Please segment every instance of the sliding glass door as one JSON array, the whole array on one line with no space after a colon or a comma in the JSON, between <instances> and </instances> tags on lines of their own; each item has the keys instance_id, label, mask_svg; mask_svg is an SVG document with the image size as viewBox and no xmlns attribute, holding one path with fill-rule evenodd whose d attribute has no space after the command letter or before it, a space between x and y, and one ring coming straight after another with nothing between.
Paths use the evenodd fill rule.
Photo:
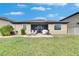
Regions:
<instances>
[{"instance_id":1,"label":"sliding glass door","mask_svg":"<svg viewBox=\"0 0 79 59\"><path fill-rule=\"evenodd\" d=\"M31 26L32 28L30 29L35 30L37 30L37 33L42 33L42 30L47 29L48 29L48 25L33 25Z\"/></svg>"}]
</instances>

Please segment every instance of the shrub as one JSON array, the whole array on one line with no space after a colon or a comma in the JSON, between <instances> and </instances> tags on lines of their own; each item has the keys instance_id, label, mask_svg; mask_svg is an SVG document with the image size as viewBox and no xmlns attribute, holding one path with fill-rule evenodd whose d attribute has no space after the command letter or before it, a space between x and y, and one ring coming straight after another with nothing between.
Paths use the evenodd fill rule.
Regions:
<instances>
[{"instance_id":1,"label":"shrub","mask_svg":"<svg viewBox=\"0 0 79 59\"><path fill-rule=\"evenodd\" d=\"M8 25L2 27L1 26L0 31L3 36L8 36L12 34L10 33L14 30L12 26Z\"/></svg>"},{"instance_id":2,"label":"shrub","mask_svg":"<svg viewBox=\"0 0 79 59\"><path fill-rule=\"evenodd\" d=\"M21 29L21 34L23 35L27 34L25 32L25 29Z\"/></svg>"}]
</instances>

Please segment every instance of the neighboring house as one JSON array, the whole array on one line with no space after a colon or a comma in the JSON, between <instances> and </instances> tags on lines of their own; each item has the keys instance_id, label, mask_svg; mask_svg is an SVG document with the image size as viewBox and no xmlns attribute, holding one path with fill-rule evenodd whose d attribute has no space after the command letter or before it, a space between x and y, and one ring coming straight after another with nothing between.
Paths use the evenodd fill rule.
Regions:
<instances>
[{"instance_id":1,"label":"neighboring house","mask_svg":"<svg viewBox=\"0 0 79 59\"><path fill-rule=\"evenodd\" d=\"M68 34L79 34L79 12L77 12L73 14L59 21L66 22L70 22L66 25L69 25L67 26L68 32Z\"/></svg>"},{"instance_id":2,"label":"neighboring house","mask_svg":"<svg viewBox=\"0 0 79 59\"><path fill-rule=\"evenodd\" d=\"M49 31L49 34L79 34L79 12L78 12L65 18L57 22L55 21L49 21L40 19L38 20L34 20L23 22L17 22L9 20L5 18L0 18L0 27L7 25L9 25L13 26L14 30L18 32L18 34L21 34L21 30L22 28L26 29L26 33L29 34L31 34L33 30L34 32L36 29L37 33L41 33L43 31L41 30L45 30L44 29Z\"/></svg>"}]
</instances>

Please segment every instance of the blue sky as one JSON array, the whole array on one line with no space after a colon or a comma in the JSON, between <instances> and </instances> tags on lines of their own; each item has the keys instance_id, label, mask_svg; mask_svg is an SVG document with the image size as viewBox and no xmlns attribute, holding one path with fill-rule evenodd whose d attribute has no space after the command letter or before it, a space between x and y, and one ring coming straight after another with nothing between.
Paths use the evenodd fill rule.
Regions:
<instances>
[{"instance_id":1,"label":"blue sky","mask_svg":"<svg viewBox=\"0 0 79 59\"><path fill-rule=\"evenodd\" d=\"M24 21L29 20L40 19L55 20L57 21L70 15L74 13L79 11L79 4L77 3L49 3L45 4L39 3L40 4L36 3L37 4L33 3L3 3L1 4L0 2L0 17L6 17L12 20L17 21Z\"/></svg>"}]
</instances>

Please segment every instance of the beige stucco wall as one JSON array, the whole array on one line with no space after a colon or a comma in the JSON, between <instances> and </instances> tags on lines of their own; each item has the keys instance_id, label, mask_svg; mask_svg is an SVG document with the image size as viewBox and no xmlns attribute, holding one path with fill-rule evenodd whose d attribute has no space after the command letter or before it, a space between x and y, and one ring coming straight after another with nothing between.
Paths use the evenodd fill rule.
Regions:
<instances>
[{"instance_id":1,"label":"beige stucco wall","mask_svg":"<svg viewBox=\"0 0 79 59\"><path fill-rule=\"evenodd\" d=\"M67 24L61 24L61 30L54 30L54 28L55 24L48 24L49 33L52 34L67 34Z\"/></svg>"},{"instance_id":2,"label":"beige stucco wall","mask_svg":"<svg viewBox=\"0 0 79 59\"><path fill-rule=\"evenodd\" d=\"M31 34L31 24L26 24L26 34Z\"/></svg>"},{"instance_id":3,"label":"beige stucco wall","mask_svg":"<svg viewBox=\"0 0 79 59\"><path fill-rule=\"evenodd\" d=\"M77 14L73 15L73 16L68 18L62 21L66 22L64 21L69 22L68 25L68 34L74 34L79 35L79 24L76 23L79 23L79 14Z\"/></svg>"},{"instance_id":4,"label":"beige stucco wall","mask_svg":"<svg viewBox=\"0 0 79 59\"><path fill-rule=\"evenodd\" d=\"M0 20L0 27L4 26L9 25L13 26L14 30L14 31L18 31L18 34L21 34L21 29L23 28L23 24L12 24L11 22L4 20ZM32 33L30 32L31 30L31 24L26 24L26 33L28 34Z\"/></svg>"},{"instance_id":5,"label":"beige stucco wall","mask_svg":"<svg viewBox=\"0 0 79 59\"><path fill-rule=\"evenodd\" d=\"M8 22L10 21L2 20L0 18L0 27L7 25L12 25L12 23Z\"/></svg>"},{"instance_id":6,"label":"beige stucco wall","mask_svg":"<svg viewBox=\"0 0 79 59\"><path fill-rule=\"evenodd\" d=\"M4 20L0 20L0 27L4 26L9 25L13 26L14 30L19 32L17 33L20 34L21 34L21 29L23 28L22 24L12 24L11 22Z\"/></svg>"},{"instance_id":7,"label":"beige stucco wall","mask_svg":"<svg viewBox=\"0 0 79 59\"><path fill-rule=\"evenodd\" d=\"M11 23L11 22L4 20L0 19L0 27L8 25L14 26L12 27L15 28L14 24Z\"/></svg>"},{"instance_id":8,"label":"beige stucco wall","mask_svg":"<svg viewBox=\"0 0 79 59\"><path fill-rule=\"evenodd\" d=\"M23 28L22 24L14 24L14 30L19 32L17 33L20 34L21 34L21 29Z\"/></svg>"},{"instance_id":9,"label":"beige stucco wall","mask_svg":"<svg viewBox=\"0 0 79 59\"><path fill-rule=\"evenodd\" d=\"M10 22L9 21L0 19L0 28L4 26L9 25L13 26L14 29L14 25ZM0 34L1 36L1 32Z\"/></svg>"},{"instance_id":10,"label":"beige stucco wall","mask_svg":"<svg viewBox=\"0 0 79 59\"><path fill-rule=\"evenodd\" d=\"M23 24L14 24L16 32L17 30L19 35L20 33L21 35L21 29L23 28ZM31 24L26 24L26 34L31 34Z\"/></svg>"}]
</instances>

